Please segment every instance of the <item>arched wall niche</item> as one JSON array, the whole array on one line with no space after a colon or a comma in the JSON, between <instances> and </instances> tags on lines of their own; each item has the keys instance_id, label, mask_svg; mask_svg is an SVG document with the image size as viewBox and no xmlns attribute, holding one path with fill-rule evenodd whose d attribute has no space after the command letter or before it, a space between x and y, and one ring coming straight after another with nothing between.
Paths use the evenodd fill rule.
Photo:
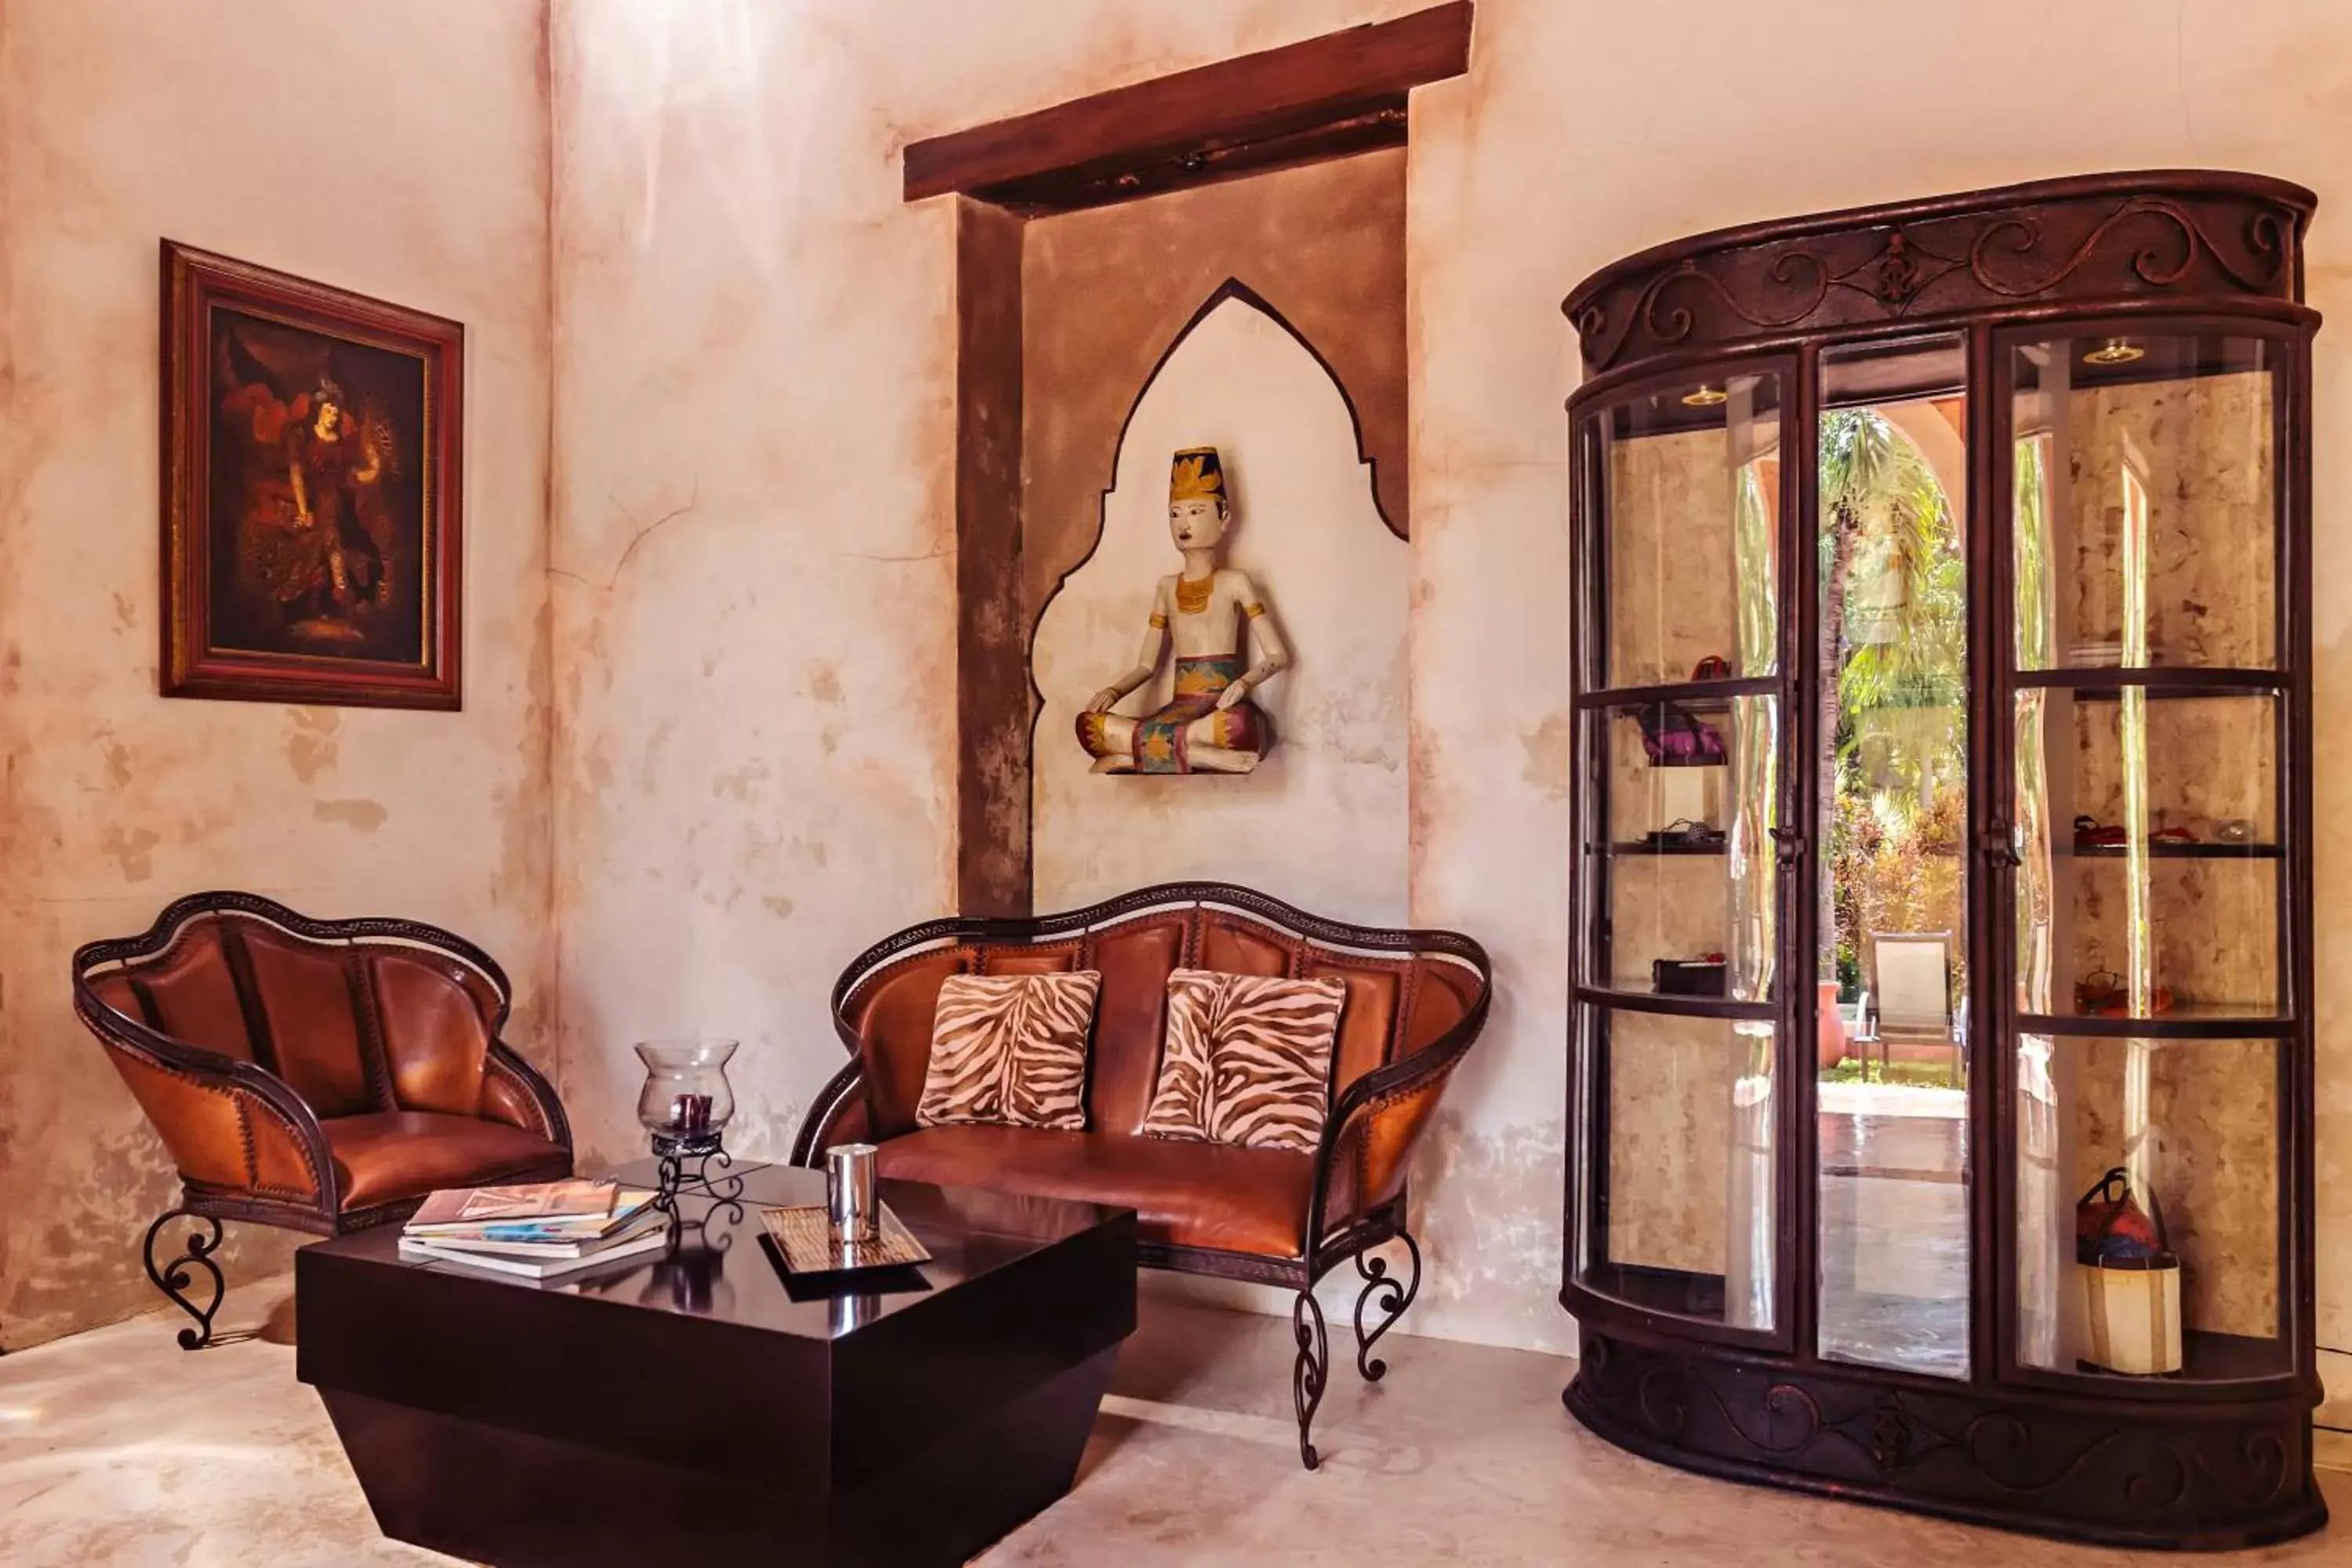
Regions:
<instances>
[{"instance_id":1,"label":"arched wall niche","mask_svg":"<svg viewBox=\"0 0 2352 1568\"><path fill-rule=\"evenodd\" d=\"M1033 609L1030 630L1033 651L1039 625L1071 576L1085 568L1099 547L1112 497L1125 488L1121 469L1129 458L1128 445L1138 415L1172 361L1177 358L1195 331L1230 301L1254 311L1290 338L1299 352L1313 361L1339 399L1348 418L1357 462L1364 468L1375 517L1402 542L1409 536L1402 514L1402 479L1391 479L1384 490L1381 461L1368 445L1363 418L1341 375L1318 346L1269 301L1240 279L1229 277L1201 301L1169 340L1136 389L1111 442L1091 530L1074 531L1068 542L1080 548L1055 578L1029 595ZM1189 444L1213 444L1203 437ZM1042 691L1032 695L1042 702Z\"/></svg>"},{"instance_id":2,"label":"arched wall niche","mask_svg":"<svg viewBox=\"0 0 2352 1568\"><path fill-rule=\"evenodd\" d=\"M1360 548L1399 550L1408 532L1405 291L1405 164L1412 89L1466 71L1473 12L1468 0L1449 0L1426 10L1131 85L908 144L903 164L908 202L951 195L956 206L957 848L958 908L969 915L1019 915L1033 910L1033 726L1042 697L1030 685L1029 646L1060 584L1096 551L1119 434L1162 357L1221 301L1248 292L1340 388L1375 520Z\"/></svg>"},{"instance_id":3,"label":"arched wall niche","mask_svg":"<svg viewBox=\"0 0 2352 1568\"><path fill-rule=\"evenodd\" d=\"M1040 616L1030 660L1039 697L1032 752L1034 890L1040 908L1069 908L1157 881L1198 878L1236 880L1311 908L1346 909L1353 918L1402 924L1409 916L1407 782L1407 545L1382 524L1354 409L1326 360L1277 313L1244 286L1217 289L1157 363L1125 419L1110 486L1100 493L1097 538ZM1165 522L1170 453L1203 443L1222 452L1236 510L1223 562L1251 574L1296 658L1264 691L1281 739L1255 773L1240 776L1097 776L1074 738L1074 718L1089 696L1132 662L1160 579L1181 566ZM1166 664L1120 710L1148 712L1171 696Z\"/></svg>"},{"instance_id":4,"label":"arched wall niche","mask_svg":"<svg viewBox=\"0 0 2352 1568\"><path fill-rule=\"evenodd\" d=\"M964 754L960 783L958 869L963 913L1025 913L1042 895L1034 878L1038 756L1071 739L1035 721L1052 701L1085 696L1055 690L1033 670L1030 655L1047 607L1099 546L1124 434L1167 365L1210 320L1235 307L1271 324L1328 395L1364 494L1358 524L1328 541L1352 556L1402 558L1409 528L1404 266L1405 153L1394 146L1082 210L1025 217L966 198L959 220L961 283L958 486L960 599L959 718ZM1087 694L1131 660L1138 626L1121 628ZM1136 779L1092 779L1092 787L1115 795ZM1331 912L1371 920L1381 912L1370 905ZM1179 780L1197 795L1222 781ZM1366 711L1382 701L1370 689L1359 695ZM1246 496L1251 481L1244 461L1236 479ZM1164 509L1166 452L1156 501Z\"/></svg>"},{"instance_id":5,"label":"arched wall niche","mask_svg":"<svg viewBox=\"0 0 2352 1568\"><path fill-rule=\"evenodd\" d=\"M1129 416L1163 360L1223 296L1239 290L1278 319L1327 365L1355 415L1360 448L1373 468L1381 517L1401 539L1410 533L1405 452L1404 155L1402 148L1030 222L1023 249L1024 585L1032 630L1058 582L1093 550L1100 504Z\"/></svg>"}]
</instances>

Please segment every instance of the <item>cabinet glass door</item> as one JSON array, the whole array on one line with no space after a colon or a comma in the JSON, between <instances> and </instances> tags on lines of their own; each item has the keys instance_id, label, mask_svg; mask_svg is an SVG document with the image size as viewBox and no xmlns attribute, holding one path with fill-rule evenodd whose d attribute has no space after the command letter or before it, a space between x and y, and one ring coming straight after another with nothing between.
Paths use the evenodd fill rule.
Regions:
<instances>
[{"instance_id":1,"label":"cabinet glass door","mask_svg":"<svg viewBox=\"0 0 2352 1568\"><path fill-rule=\"evenodd\" d=\"M1590 1173L1578 1278L1588 1289L1642 1308L1740 1329L1768 1331L1775 1321L1774 1027L1769 1023L1592 1006L1585 1008L1587 1134L1605 1154Z\"/></svg>"},{"instance_id":2,"label":"cabinet glass door","mask_svg":"<svg viewBox=\"0 0 2352 1568\"><path fill-rule=\"evenodd\" d=\"M1778 669L1778 555L1782 376L1768 370L1674 384L1629 397L1588 417L1582 430L1589 493L1598 500L1600 560L1589 564L1588 593L1599 597L1595 640L1580 687L1588 691L1774 675Z\"/></svg>"},{"instance_id":3,"label":"cabinet glass door","mask_svg":"<svg viewBox=\"0 0 2352 1568\"><path fill-rule=\"evenodd\" d=\"M2159 334L2031 342L2011 350L2016 587L2015 666L2021 670L2140 668L2277 669L2279 564L2275 472L2280 416L2279 344L2264 338Z\"/></svg>"},{"instance_id":4,"label":"cabinet glass door","mask_svg":"<svg viewBox=\"0 0 2352 1568\"><path fill-rule=\"evenodd\" d=\"M2015 989L2017 1361L2062 1373L2233 1381L2291 1371L2281 1204L2291 973L2283 750L2292 694L2280 665L2277 458L2283 389L2279 344L2259 337L2154 333L2027 342L2010 350L2012 517Z\"/></svg>"},{"instance_id":5,"label":"cabinet glass door","mask_svg":"<svg viewBox=\"0 0 2352 1568\"><path fill-rule=\"evenodd\" d=\"M1824 1359L1962 1378L1970 1371L1969 927L1969 605L1965 438L1968 418L1963 339L1956 335L1823 354L1818 479L1815 770L1816 1087L1819 1352Z\"/></svg>"},{"instance_id":6,"label":"cabinet glass door","mask_svg":"<svg viewBox=\"0 0 2352 1568\"><path fill-rule=\"evenodd\" d=\"M2221 1382L2291 1373L2292 1342L2281 1264L2281 1167L2277 1151L2285 1042L2273 1038L2171 1038L2032 1033L2019 1036L2017 1068L2018 1362L2029 1367L2081 1373Z\"/></svg>"},{"instance_id":7,"label":"cabinet glass door","mask_svg":"<svg viewBox=\"0 0 2352 1568\"><path fill-rule=\"evenodd\" d=\"M1580 574L1583 605L1577 723L1580 911L1577 970L1582 1135L1596 1157L1584 1163L1577 1282L1641 1308L1761 1334L1775 1328L1778 938L1785 734L1780 635L1784 374L1762 368L1655 384L1599 405L1578 425L1579 478L1589 529Z\"/></svg>"}]
</instances>

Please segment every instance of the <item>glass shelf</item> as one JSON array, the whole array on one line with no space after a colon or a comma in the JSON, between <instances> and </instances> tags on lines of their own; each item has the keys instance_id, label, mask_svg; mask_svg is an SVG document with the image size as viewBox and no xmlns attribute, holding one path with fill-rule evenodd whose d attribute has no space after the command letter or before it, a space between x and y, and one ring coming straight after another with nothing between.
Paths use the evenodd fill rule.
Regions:
<instances>
[{"instance_id":1,"label":"glass shelf","mask_svg":"<svg viewBox=\"0 0 2352 1568\"><path fill-rule=\"evenodd\" d=\"M2275 844L2217 842L2212 843L2154 841L2136 848L2126 845L2054 846L2051 854L2058 858L2090 859L2123 859L2137 852L2152 858L2248 858L2274 859L2282 857L2282 847Z\"/></svg>"},{"instance_id":2,"label":"glass shelf","mask_svg":"<svg viewBox=\"0 0 2352 1568\"><path fill-rule=\"evenodd\" d=\"M1723 856L1728 854L1727 838L1718 837L1707 842L1615 842L1601 847L1604 853L1620 857L1696 855L1701 856Z\"/></svg>"},{"instance_id":3,"label":"glass shelf","mask_svg":"<svg viewBox=\"0 0 2352 1568\"><path fill-rule=\"evenodd\" d=\"M2093 702L2064 688L2020 691L2014 704L2019 868L2015 881L2019 942L2017 1007L2031 1015L2115 1012L2145 1018L2275 1016L2285 1003L2280 906L2284 890L2276 750L2280 699L2269 693L2204 695L2158 703L2141 700L2152 689L2126 686L2119 701ZM2085 831L2122 838L2117 844L2082 844ZM2192 843L2158 836L2167 832L2194 834ZM2221 842L2224 826L2248 841Z\"/></svg>"}]
</instances>

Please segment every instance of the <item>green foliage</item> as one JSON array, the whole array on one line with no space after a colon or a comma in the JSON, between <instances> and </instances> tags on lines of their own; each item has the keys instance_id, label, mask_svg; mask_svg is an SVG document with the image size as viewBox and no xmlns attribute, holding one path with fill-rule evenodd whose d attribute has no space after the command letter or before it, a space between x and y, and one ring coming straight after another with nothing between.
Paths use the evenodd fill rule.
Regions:
<instances>
[{"instance_id":1,"label":"green foliage","mask_svg":"<svg viewBox=\"0 0 2352 1568\"><path fill-rule=\"evenodd\" d=\"M1894 638L1848 648L1840 678L1841 706L1850 721L1876 709L1894 707L1958 707L1965 701L1966 574L1957 528L1939 484L1918 449L1882 416L1867 408L1832 411L1822 416L1820 489L1824 573L1830 572L1842 555L1850 571L1857 545L1872 542L1887 547L1904 577L1905 597Z\"/></svg>"},{"instance_id":2,"label":"green foliage","mask_svg":"<svg viewBox=\"0 0 2352 1568\"><path fill-rule=\"evenodd\" d=\"M1927 1088L1957 1088L1949 1063L1863 1060L1849 1056L1822 1073L1820 1081L1834 1083L1877 1083Z\"/></svg>"},{"instance_id":3,"label":"green foliage","mask_svg":"<svg viewBox=\"0 0 2352 1568\"><path fill-rule=\"evenodd\" d=\"M1958 523L1921 452L1880 413L1861 408L1828 412L1822 418L1819 483L1825 638L1836 638L1837 692L1830 839L1831 919L1843 994L1849 954L1860 984L1862 950L1869 931L1958 929L1963 888L1966 795L1966 581ZM1900 577L1900 598L1886 638L1849 645L1845 612L1857 562L1868 557Z\"/></svg>"},{"instance_id":4,"label":"green foliage","mask_svg":"<svg viewBox=\"0 0 2352 1568\"><path fill-rule=\"evenodd\" d=\"M1841 938L1835 948L1835 973L1838 984L1838 1001L1850 1005L1859 1000L1862 989L1863 973L1860 957L1853 942Z\"/></svg>"}]
</instances>

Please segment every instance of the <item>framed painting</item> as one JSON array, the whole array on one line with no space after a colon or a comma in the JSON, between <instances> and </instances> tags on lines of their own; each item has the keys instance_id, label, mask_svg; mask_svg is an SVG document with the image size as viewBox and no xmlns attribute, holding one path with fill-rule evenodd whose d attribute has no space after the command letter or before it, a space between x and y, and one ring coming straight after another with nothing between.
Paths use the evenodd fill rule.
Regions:
<instances>
[{"instance_id":1,"label":"framed painting","mask_svg":"<svg viewBox=\"0 0 2352 1568\"><path fill-rule=\"evenodd\" d=\"M461 707L462 324L167 241L163 244L162 688L163 696L448 710Z\"/></svg>"}]
</instances>

